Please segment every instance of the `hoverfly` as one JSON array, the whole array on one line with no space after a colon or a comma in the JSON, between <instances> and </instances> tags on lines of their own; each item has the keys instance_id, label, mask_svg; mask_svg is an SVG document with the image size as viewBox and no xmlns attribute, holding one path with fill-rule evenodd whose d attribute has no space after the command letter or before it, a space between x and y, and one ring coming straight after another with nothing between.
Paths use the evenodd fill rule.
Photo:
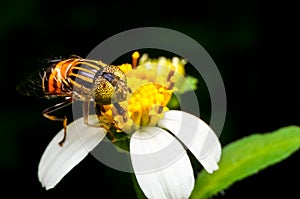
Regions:
<instances>
[{"instance_id":1,"label":"hoverfly","mask_svg":"<svg viewBox=\"0 0 300 199\"><path fill-rule=\"evenodd\" d=\"M63 101L45 109L42 113L44 117L54 121L61 121L63 124L64 132L64 136L58 145L62 146L67 136L67 116L61 117L53 115L53 112L57 111L71 104L75 100L83 101L83 115L85 124L92 125L88 123L89 109L90 101L94 101L97 105L106 105L114 103L115 107L119 107L118 112L122 113L122 109L117 103L126 100L127 92L131 92L130 91L126 84L126 78L124 73L118 66L106 64L99 60L84 59L76 55L72 55L67 58L51 59L46 61L48 66L28 77L25 83L18 85L17 89L24 95L41 97L49 99L52 98L63 97ZM135 56L132 56L132 68L136 67L137 60L140 55L136 52Z\"/></svg>"}]
</instances>

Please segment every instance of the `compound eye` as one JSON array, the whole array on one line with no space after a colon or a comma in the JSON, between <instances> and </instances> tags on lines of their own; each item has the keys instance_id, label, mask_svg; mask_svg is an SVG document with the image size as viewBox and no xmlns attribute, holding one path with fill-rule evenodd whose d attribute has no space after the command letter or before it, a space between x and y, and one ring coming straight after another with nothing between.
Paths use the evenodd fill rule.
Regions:
<instances>
[{"instance_id":1,"label":"compound eye","mask_svg":"<svg viewBox=\"0 0 300 199\"><path fill-rule=\"evenodd\" d=\"M94 83L92 89L92 94L95 102L104 105L111 104L112 98L114 92L114 88L112 84L103 77L102 76L98 76L94 81Z\"/></svg>"},{"instance_id":2,"label":"compound eye","mask_svg":"<svg viewBox=\"0 0 300 199\"><path fill-rule=\"evenodd\" d=\"M114 76L112 73L108 73L104 72L102 73L102 77L112 84L115 82L113 81L118 81L119 78Z\"/></svg>"},{"instance_id":3,"label":"compound eye","mask_svg":"<svg viewBox=\"0 0 300 199\"><path fill-rule=\"evenodd\" d=\"M125 76L123 72L116 66L109 66L103 68L96 73L94 79L92 90L92 94L95 102L99 104L105 105L125 100L127 95L127 89Z\"/></svg>"}]
</instances>

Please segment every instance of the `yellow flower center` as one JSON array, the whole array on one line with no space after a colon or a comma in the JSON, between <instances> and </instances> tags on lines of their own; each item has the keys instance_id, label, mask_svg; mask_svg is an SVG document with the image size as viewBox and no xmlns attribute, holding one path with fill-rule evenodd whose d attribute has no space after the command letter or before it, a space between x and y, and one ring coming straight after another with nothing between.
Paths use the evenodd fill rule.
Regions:
<instances>
[{"instance_id":1,"label":"yellow flower center","mask_svg":"<svg viewBox=\"0 0 300 199\"><path fill-rule=\"evenodd\" d=\"M163 117L164 112L168 110L167 105L173 92L176 78L174 74L178 72L182 74L184 70L182 70L183 66L178 66L181 64L175 63L165 58L161 58L156 60L141 59L139 65L133 70L130 64L124 64L119 67L126 73L127 85L129 89L127 100L107 105L102 105L98 115L99 120L106 129L114 129L118 132L124 132L130 135L131 134L138 129L144 126L155 126L159 120ZM135 63L133 59L133 65L137 64Z\"/></svg>"}]
</instances>

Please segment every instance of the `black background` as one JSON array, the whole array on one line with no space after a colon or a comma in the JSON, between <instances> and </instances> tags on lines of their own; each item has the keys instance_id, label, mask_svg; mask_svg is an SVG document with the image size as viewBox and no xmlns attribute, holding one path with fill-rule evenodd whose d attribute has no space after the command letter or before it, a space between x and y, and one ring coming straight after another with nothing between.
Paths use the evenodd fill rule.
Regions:
<instances>
[{"instance_id":1,"label":"black background","mask_svg":"<svg viewBox=\"0 0 300 199\"><path fill-rule=\"evenodd\" d=\"M53 190L45 191L41 186L37 177L37 168L39 160L47 144L60 129L61 125L41 117L41 111L50 105L48 101L32 98L25 98L15 91L16 86L26 75L42 67L38 60L51 57L76 54L84 57L97 45L114 34L137 27L153 26L173 29L183 33L194 39L205 48L217 65L223 78L227 94L228 109L225 127L220 138L223 145L249 134L269 132L285 126L300 124L299 107L298 46L296 29L298 25L296 6L287 1L276 3L272 2L250 1L209 1L194 3L185 1L179 2L132 1L125 3L106 1L96 3L92 1L63 3L62 1L13 0L0 2L0 59L1 113L0 156L1 196L15 196L20 193L24 196L66 196L85 194L92 197L105 195L115 198L127 196L131 199L135 197L130 175L113 170L101 164L90 155L71 171ZM242 181L236 183L215 198L242 198L246 196L259 198L283 195L291 197L298 194L299 162L300 155L298 151L286 160Z\"/></svg>"}]
</instances>

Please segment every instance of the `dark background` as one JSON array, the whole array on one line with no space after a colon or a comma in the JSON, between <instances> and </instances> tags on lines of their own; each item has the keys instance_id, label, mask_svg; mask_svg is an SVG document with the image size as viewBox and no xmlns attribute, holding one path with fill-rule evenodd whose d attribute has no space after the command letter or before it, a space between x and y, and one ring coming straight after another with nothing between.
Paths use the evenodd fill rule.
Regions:
<instances>
[{"instance_id":1,"label":"dark background","mask_svg":"<svg viewBox=\"0 0 300 199\"><path fill-rule=\"evenodd\" d=\"M94 157L89 156L71 171L53 190L45 191L41 186L37 177L37 167L43 151L52 138L60 130L61 125L41 117L41 111L50 105L46 100L22 97L15 89L17 84L28 74L42 67L38 60L51 57L76 54L84 57L97 45L114 34L137 27L154 26L173 29L192 37L205 48L217 65L223 78L227 92L228 108L226 123L220 139L223 145L249 134L269 132L284 126L300 124L299 107L299 83L297 38L296 29L298 25L296 6L287 1L278 3L253 0L242 1L232 0L224 2L218 1L205 1L198 4L185 1L164 3L152 1L139 1L121 4L113 1L105 1L97 3L91 1L62 3L62 1L13 0L0 2L0 71L1 100L0 167L1 185L0 196L15 196L19 193L23 196L67 196L85 194L91 197L105 195L115 198L127 196L131 199L135 197L130 175L113 170L101 164ZM240 182L236 183L215 198L242 198L246 196L261 198L281 195L290 196L298 195L298 186L300 162L300 155L298 151L286 160Z\"/></svg>"}]
</instances>

